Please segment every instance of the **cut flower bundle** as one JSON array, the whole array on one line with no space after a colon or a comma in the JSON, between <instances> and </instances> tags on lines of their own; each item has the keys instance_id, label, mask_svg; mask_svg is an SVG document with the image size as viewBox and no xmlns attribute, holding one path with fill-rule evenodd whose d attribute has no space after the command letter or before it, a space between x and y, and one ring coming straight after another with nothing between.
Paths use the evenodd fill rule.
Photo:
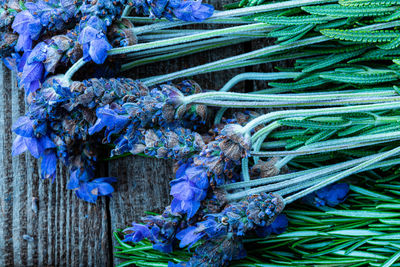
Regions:
<instances>
[{"instance_id":1,"label":"cut flower bundle","mask_svg":"<svg viewBox=\"0 0 400 267\"><path fill-rule=\"evenodd\" d=\"M243 243L249 236L279 234L285 230L287 221L282 212L286 206L299 200L324 210L342 203L347 197L349 186L338 181L347 177L351 183L366 173L391 175L399 162L400 146L400 91L397 85L400 78L400 63L399 1L382 0L295 0L266 4L262 1L244 0L227 6L228 10L215 12L213 6L192 0L76 1L0 1L0 24L1 30L0 55L7 66L17 73L19 87L26 92L27 113L16 122L13 129L17 136L13 145L14 156L28 151L36 158L41 158L41 177L55 179L57 162L61 161L69 170L70 178L67 187L75 191L78 198L94 203L99 196L110 195L114 190L111 184L118 181L113 177L96 177L96 163L101 160L133 154L175 160L176 167L170 190L173 200L161 215L149 215L123 231L122 254L137 250L130 243L148 244L165 254L184 247L193 248L193 255L181 263L171 259L170 265L189 266L222 266L246 256ZM136 80L119 77L121 72L138 66L266 37L275 38L274 45L178 71ZM244 72L232 78L219 90L205 90L189 77L200 74L291 59L291 66L269 73ZM249 93L228 92L242 80L266 81L267 88ZM78 71L86 64L90 67L86 76ZM399 256L385 260L385 267L393 264ZM170 28L187 25L195 28L175 30ZM218 25L218 29L200 28L208 24ZM144 264L135 257L130 263ZM289 257L282 253L283 263ZM306 217L298 215L295 219L301 220ZM286 108L277 111L270 108ZM352 255L351 251L341 256Z\"/></svg>"}]
</instances>

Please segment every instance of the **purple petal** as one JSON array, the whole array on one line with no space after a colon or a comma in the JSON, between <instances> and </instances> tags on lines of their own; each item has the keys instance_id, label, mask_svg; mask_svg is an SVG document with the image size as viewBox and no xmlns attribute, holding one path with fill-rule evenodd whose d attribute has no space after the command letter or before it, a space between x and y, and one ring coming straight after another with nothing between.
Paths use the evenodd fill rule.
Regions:
<instances>
[{"instance_id":1,"label":"purple petal","mask_svg":"<svg viewBox=\"0 0 400 267\"><path fill-rule=\"evenodd\" d=\"M112 47L105 38L97 38L94 40L90 42L89 54L94 62L97 64L103 64L105 61L107 57L107 53Z\"/></svg>"},{"instance_id":2,"label":"purple petal","mask_svg":"<svg viewBox=\"0 0 400 267\"><path fill-rule=\"evenodd\" d=\"M57 163L57 157L55 152L53 151L46 151L45 155L43 157L41 164L41 174L43 179L52 178L54 179L56 175Z\"/></svg>"},{"instance_id":3,"label":"purple petal","mask_svg":"<svg viewBox=\"0 0 400 267\"><path fill-rule=\"evenodd\" d=\"M12 149L12 156L16 156L21 154L25 152L28 149L25 143L24 138L24 137L17 135L17 136L13 142Z\"/></svg>"},{"instance_id":4,"label":"purple petal","mask_svg":"<svg viewBox=\"0 0 400 267\"><path fill-rule=\"evenodd\" d=\"M30 118L26 116L21 116L23 117L18 118L16 122L14 124L12 128L13 131L18 135L26 137L31 137L34 135L33 122Z\"/></svg>"}]
</instances>

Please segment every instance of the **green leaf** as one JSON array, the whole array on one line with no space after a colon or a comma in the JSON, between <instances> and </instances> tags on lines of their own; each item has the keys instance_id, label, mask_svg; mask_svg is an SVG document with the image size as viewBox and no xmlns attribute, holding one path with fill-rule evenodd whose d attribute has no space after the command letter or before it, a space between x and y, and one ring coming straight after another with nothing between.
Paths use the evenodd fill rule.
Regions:
<instances>
[{"instance_id":1,"label":"green leaf","mask_svg":"<svg viewBox=\"0 0 400 267\"><path fill-rule=\"evenodd\" d=\"M395 198L378 193L362 188L355 185L350 185L350 190L351 190L359 194L364 195L371 197L376 198L380 200L392 200Z\"/></svg>"},{"instance_id":2,"label":"green leaf","mask_svg":"<svg viewBox=\"0 0 400 267\"><path fill-rule=\"evenodd\" d=\"M395 233L391 234L387 234L379 236L376 236L375 239L380 240L400 240L400 233Z\"/></svg>"},{"instance_id":3,"label":"green leaf","mask_svg":"<svg viewBox=\"0 0 400 267\"><path fill-rule=\"evenodd\" d=\"M348 255L349 254L353 251L360 247L366 243L370 240L372 239L372 237L368 237L368 238L363 239L356 243L348 249L346 250L345 255Z\"/></svg>"},{"instance_id":4,"label":"green leaf","mask_svg":"<svg viewBox=\"0 0 400 267\"><path fill-rule=\"evenodd\" d=\"M368 252L360 251L352 251L351 253L347 254L347 256L356 257L366 258L379 259L385 260L386 258L387 257L377 254ZM334 254L341 255L345 255L346 251L344 250L340 250L335 252L334 253Z\"/></svg>"},{"instance_id":5,"label":"green leaf","mask_svg":"<svg viewBox=\"0 0 400 267\"><path fill-rule=\"evenodd\" d=\"M386 261L385 262L382 266L383 267L388 267L393 265L395 261L396 262L400 257L400 251L397 252L391 257Z\"/></svg>"},{"instance_id":6,"label":"green leaf","mask_svg":"<svg viewBox=\"0 0 400 267\"><path fill-rule=\"evenodd\" d=\"M390 14L396 10L396 7L385 7L375 6L357 7L349 6L345 7L340 5L334 4L329 5L307 6L302 7L303 10L311 14L318 15L322 15L334 17L343 17L347 18L352 17L360 17L381 16Z\"/></svg>"},{"instance_id":7,"label":"green leaf","mask_svg":"<svg viewBox=\"0 0 400 267\"><path fill-rule=\"evenodd\" d=\"M400 225L400 219L379 219L379 221L385 224L394 225Z\"/></svg>"},{"instance_id":8,"label":"green leaf","mask_svg":"<svg viewBox=\"0 0 400 267\"><path fill-rule=\"evenodd\" d=\"M274 25L304 25L302 26L309 24L318 24L325 23L330 20L332 20L332 18L326 17L324 16L309 15L305 16L294 16L288 17L282 16L278 17L274 16L260 16L256 18L255 17L255 21L266 23Z\"/></svg>"},{"instance_id":9,"label":"green leaf","mask_svg":"<svg viewBox=\"0 0 400 267\"><path fill-rule=\"evenodd\" d=\"M376 208L379 209L394 209L399 210L400 208L400 204L379 204L381 205L377 205Z\"/></svg>"},{"instance_id":10,"label":"green leaf","mask_svg":"<svg viewBox=\"0 0 400 267\"><path fill-rule=\"evenodd\" d=\"M348 41L367 43L382 43L391 42L399 36L400 32L394 31L385 30L371 31L351 30L330 29L326 29L319 31L324 35L331 38Z\"/></svg>"},{"instance_id":11,"label":"green leaf","mask_svg":"<svg viewBox=\"0 0 400 267\"><path fill-rule=\"evenodd\" d=\"M131 246L123 242L119 237L118 233L116 232L113 233L114 237L121 246L125 248L130 249L134 247L132 246Z\"/></svg>"},{"instance_id":12,"label":"green leaf","mask_svg":"<svg viewBox=\"0 0 400 267\"><path fill-rule=\"evenodd\" d=\"M354 210L333 210L335 211L330 211L326 212L327 214L341 216L347 217L366 218L385 218L400 217L400 213L394 212L386 212L374 211Z\"/></svg>"},{"instance_id":13,"label":"green leaf","mask_svg":"<svg viewBox=\"0 0 400 267\"><path fill-rule=\"evenodd\" d=\"M306 237L317 236L324 235L326 236L327 234L323 232L317 231L293 231L295 232L290 232L278 235L277 237Z\"/></svg>"},{"instance_id":14,"label":"green leaf","mask_svg":"<svg viewBox=\"0 0 400 267\"><path fill-rule=\"evenodd\" d=\"M384 234L383 232L373 231L361 229L353 229L349 230L338 230L326 232L329 234L337 235L352 236L375 236Z\"/></svg>"},{"instance_id":15,"label":"green leaf","mask_svg":"<svg viewBox=\"0 0 400 267\"><path fill-rule=\"evenodd\" d=\"M400 0L339 0L339 4L345 6L389 6L398 5L400 4Z\"/></svg>"}]
</instances>

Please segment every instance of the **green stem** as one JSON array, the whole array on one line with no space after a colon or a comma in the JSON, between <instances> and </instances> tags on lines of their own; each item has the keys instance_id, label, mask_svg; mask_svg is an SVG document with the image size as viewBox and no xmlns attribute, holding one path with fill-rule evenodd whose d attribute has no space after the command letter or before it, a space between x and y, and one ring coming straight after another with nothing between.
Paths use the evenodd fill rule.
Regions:
<instances>
[{"instance_id":1,"label":"green stem","mask_svg":"<svg viewBox=\"0 0 400 267\"><path fill-rule=\"evenodd\" d=\"M294 102L305 101L310 102L314 100L321 101L332 101L344 99L348 98L362 101L364 98L367 102L370 98L372 100L383 99L390 97L390 99L394 99L398 98L398 94L394 90L391 92L386 92L382 94L375 91L371 92L349 93L339 93L333 94L329 93L313 94L285 94L281 95L277 94L236 93L232 92L212 92L200 93L191 95L184 97L183 101L185 105L192 103L198 103L202 100L211 100L232 101L230 100L239 101L245 101L243 100L260 102L265 101L296 101ZM282 75L277 75L274 79L284 79L294 75L298 73L278 73Z\"/></svg>"},{"instance_id":2,"label":"green stem","mask_svg":"<svg viewBox=\"0 0 400 267\"><path fill-rule=\"evenodd\" d=\"M271 184L284 181L303 176L311 175L311 176L318 172L321 176L333 170L339 171L346 168L353 166L362 162L368 159L376 157L376 155L371 155L359 159L355 159L350 161L339 163L327 166L320 167L292 173L257 179L246 182L238 182L221 186L224 190L230 190L243 188L248 187L254 187L262 185ZM393 159L387 161L375 164L366 169L367 170L395 165L400 163L400 159Z\"/></svg>"},{"instance_id":3,"label":"green stem","mask_svg":"<svg viewBox=\"0 0 400 267\"><path fill-rule=\"evenodd\" d=\"M234 101L212 100L203 100L193 101L192 103L196 104L200 104L208 106L220 107L241 108L259 108L294 107L313 107L324 106L322 107L331 106L338 106L349 105L362 104L385 103L389 103L393 102L400 101L400 96L395 97L388 97L382 98L378 97L364 98L357 98L338 100L324 100L312 102L313 101L266 101L262 102L256 101Z\"/></svg>"},{"instance_id":4,"label":"green stem","mask_svg":"<svg viewBox=\"0 0 400 267\"><path fill-rule=\"evenodd\" d=\"M287 156L276 163L275 166L279 169L286 165L288 162L297 156L302 155L321 153L353 148L367 146L372 144L376 144L398 140L400 137L400 132L396 130L396 132L377 134L359 136L344 138L336 139L325 141L318 142L303 146L295 151L285 151L285 153L279 153L280 156L285 154L289 156ZM276 156L278 155L273 155L269 152L267 152L263 155ZM258 152L256 156L261 156L264 152Z\"/></svg>"},{"instance_id":5,"label":"green stem","mask_svg":"<svg viewBox=\"0 0 400 267\"><path fill-rule=\"evenodd\" d=\"M254 23L251 21L243 20L241 17L237 18L233 17L233 18L226 17L224 18L210 18L201 22L202 23L195 23L198 24L247 24ZM151 24L168 23L172 25L176 25L174 23L179 21L174 21L172 22L166 19L160 19L156 20L152 18L146 17L137 17L127 16L123 18L133 21L137 23L146 23ZM182 24L177 26L184 26L183 23L187 23L186 22L180 21ZM171 28L176 26L168 26L165 28Z\"/></svg>"},{"instance_id":6,"label":"green stem","mask_svg":"<svg viewBox=\"0 0 400 267\"><path fill-rule=\"evenodd\" d=\"M333 39L325 36L319 36L297 41L289 44L280 44L267 47L256 50L236 56L216 61L202 65L168 74L160 76L144 79L144 83L147 85L152 85L164 82L178 78L200 74L209 72L214 71L220 67L226 68L226 66L254 58L268 55L272 53L283 51L319 43L327 41ZM376 30L394 27L400 25L400 21L394 21L396 22L383 23L361 27L352 30Z\"/></svg>"},{"instance_id":7,"label":"green stem","mask_svg":"<svg viewBox=\"0 0 400 267\"><path fill-rule=\"evenodd\" d=\"M359 105L342 107L324 108L314 109L310 110L306 109L291 110L271 112L271 113L263 115L251 121L242 128L243 134L252 132L250 131L259 125L266 123L270 121L290 116L295 117L309 116L330 115L345 113L363 112L384 110L395 109L400 108L400 102L392 102L390 103L384 103L364 105Z\"/></svg>"},{"instance_id":8,"label":"green stem","mask_svg":"<svg viewBox=\"0 0 400 267\"><path fill-rule=\"evenodd\" d=\"M221 36L225 36L234 33L249 31L253 31L259 29L263 29L266 31L276 28L275 26L271 26L265 23L258 23L249 25L237 26L228 28L213 30L205 33L201 33L195 34L188 36L174 38L166 40L162 40L149 43L142 44L138 44L126 47L114 48L108 51L108 56L122 54L149 49L166 46L168 46L190 42L198 40Z\"/></svg>"},{"instance_id":9,"label":"green stem","mask_svg":"<svg viewBox=\"0 0 400 267\"><path fill-rule=\"evenodd\" d=\"M248 195L258 194L262 192L271 192L297 184L306 182L307 181L315 179L319 177L338 172L344 169L354 166L372 158L376 158L379 154L377 155L373 155L350 161L338 164L333 165L319 170L315 170L314 172L301 175L290 180L286 179L282 181L277 180L276 177L270 177L277 183L272 183L268 185L261 186L255 187L257 188L250 189L227 195L227 200L235 200L243 198ZM249 182L245 183L244 181L242 184L250 184L250 186L254 186Z\"/></svg>"},{"instance_id":10,"label":"green stem","mask_svg":"<svg viewBox=\"0 0 400 267\"><path fill-rule=\"evenodd\" d=\"M205 73L212 71L216 68L220 66L225 66L233 63L238 62L257 57L281 51L288 50L304 46L318 43L330 40L330 38L323 36L315 37L295 42L290 44L284 45L275 45L256 50L236 56L223 59L202 65L183 70L165 75L147 79L143 80L146 85L152 85L160 83L178 78Z\"/></svg>"},{"instance_id":11,"label":"green stem","mask_svg":"<svg viewBox=\"0 0 400 267\"><path fill-rule=\"evenodd\" d=\"M208 45L213 44L227 42L239 39L235 37L218 37L212 39L197 41L190 43L186 43L178 45L168 47L164 47L152 49L150 49L143 51L135 52L127 54L127 58L137 58L141 57L143 58L147 56L157 55L161 54L174 52L179 51L190 48L197 47L204 45Z\"/></svg>"},{"instance_id":12,"label":"green stem","mask_svg":"<svg viewBox=\"0 0 400 267\"><path fill-rule=\"evenodd\" d=\"M75 73L76 72L84 65L85 65L87 61L84 61L83 58L80 58L77 62L72 65L64 75L65 79L70 82L71 80L72 82L72 78Z\"/></svg>"},{"instance_id":13,"label":"green stem","mask_svg":"<svg viewBox=\"0 0 400 267\"><path fill-rule=\"evenodd\" d=\"M299 72L282 72L262 73L252 72L248 72L246 73L242 73L237 75L227 82L219 91L220 92L226 92L228 91L234 86L238 83L245 80L268 80L289 79L294 79L298 77L303 73Z\"/></svg>"},{"instance_id":14,"label":"green stem","mask_svg":"<svg viewBox=\"0 0 400 267\"><path fill-rule=\"evenodd\" d=\"M391 150L383 153L356 166L340 173L329 177L323 181L302 191L288 197L284 198L285 203L288 204L294 201L322 188L341 179L358 172L378 162L397 155L400 154L400 147Z\"/></svg>"},{"instance_id":15,"label":"green stem","mask_svg":"<svg viewBox=\"0 0 400 267\"><path fill-rule=\"evenodd\" d=\"M280 195L282 196L290 194L311 186L313 186L325 180L327 178L323 177L322 178L318 178L299 185L297 185L280 190L275 192L275 193ZM391 159L393 160L388 160L377 163L374 164L364 169L357 172L357 173L365 171L392 166L394 166L400 164L400 159Z\"/></svg>"},{"instance_id":16,"label":"green stem","mask_svg":"<svg viewBox=\"0 0 400 267\"><path fill-rule=\"evenodd\" d=\"M130 69L134 67L140 66L148 63L152 63L171 59L178 58L184 56L193 54L212 49L218 48L235 44L245 41L253 40L247 38L241 39L234 39L230 41L225 41L217 43L214 42L210 44L201 46L197 46L193 45L194 47L188 49L184 49L176 52L165 54L149 57L133 61L129 63L123 64L120 71L125 71Z\"/></svg>"}]
</instances>

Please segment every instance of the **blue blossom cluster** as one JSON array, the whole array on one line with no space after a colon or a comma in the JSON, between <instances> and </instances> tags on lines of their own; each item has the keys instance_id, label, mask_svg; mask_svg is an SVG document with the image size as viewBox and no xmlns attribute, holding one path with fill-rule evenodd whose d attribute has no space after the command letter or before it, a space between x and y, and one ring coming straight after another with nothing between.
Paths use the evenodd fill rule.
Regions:
<instances>
[{"instance_id":1,"label":"blue blossom cluster","mask_svg":"<svg viewBox=\"0 0 400 267\"><path fill-rule=\"evenodd\" d=\"M41 87L49 73L55 73L57 68L69 66L81 58L85 61L92 61L97 64L103 64L106 60L108 51L115 47L121 47L136 44L137 40L133 30L133 26L128 20L119 19L126 5L138 5L127 0L99 0L95 1L83 0L41 0L29 1L20 3L14 0L0 2L0 55L11 69L18 73L19 81L19 87L24 88L27 95L31 94ZM172 19L172 16L188 21L198 21L210 17L213 12L212 6L203 4L199 1L191 1L179 0L171 2L166 1L164 5L173 7L168 17ZM156 10L153 6L160 7L162 1L154 2L142 1L151 6L152 12Z\"/></svg>"},{"instance_id":2,"label":"blue blossom cluster","mask_svg":"<svg viewBox=\"0 0 400 267\"><path fill-rule=\"evenodd\" d=\"M55 178L57 161L61 160L70 170L70 180L67 187L76 191L77 196L89 202L96 202L97 196L108 195L113 191L110 183L116 181L112 178L103 178L95 179L95 165L99 147L102 143L109 144L115 143L115 148L110 152L111 156L127 152L134 154L143 153L150 156L182 160L201 150L205 145L201 136L197 133L183 127L171 117L155 120L158 115L162 116L166 106L173 106L166 96L183 94L172 84L157 86L153 88L148 88L139 82L129 79L90 79L69 84L59 78L50 78L44 83L44 87L37 91L28 99L29 109L25 116L19 118L13 127L14 132L18 135L13 144L13 154L18 155L28 150L36 158L42 158L42 178ZM129 112L134 104L141 108L134 113ZM193 83L186 81L178 88L186 88ZM40 57L35 54L30 54L28 61ZM149 118L147 124L143 118ZM171 115L169 109L166 114Z\"/></svg>"},{"instance_id":3,"label":"blue blossom cluster","mask_svg":"<svg viewBox=\"0 0 400 267\"><path fill-rule=\"evenodd\" d=\"M227 204L220 212L206 214L196 221L189 220L178 213L172 213L168 207L162 216L154 216L143 218L146 225L133 223L133 227L125 229L125 241L134 242L138 242L145 238L149 240L154 244L154 248L164 252L168 252L172 251L173 244L180 247L191 247L199 243L192 258L186 263L181 263L176 266L222 266L232 260L245 257L246 253L242 243L242 239L245 235L255 231L260 231L272 233L280 233L285 230L287 224L287 220L285 216L278 216L284 207L283 199L278 195L262 193L258 195L252 195L241 201ZM168 244L168 249L160 249L160 244ZM155 222L162 217L162 223ZM172 217L175 223L170 223ZM160 239L159 233L164 233ZM168 221L164 220L168 217Z\"/></svg>"},{"instance_id":4,"label":"blue blossom cluster","mask_svg":"<svg viewBox=\"0 0 400 267\"><path fill-rule=\"evenodd\" d=\"M125 235L124 242L132 242L134 243L139 242L145 238L149 239L153 244L153 248L160 251L165 253L169 253L173 251L173 247L177 241L176 239L176 235L180 230L185 228L186 224L181 215L173 213L167 208L162 215L151 216L147 216L141 219L146 225L141 224L133 223L131 227L124 230Z\"/></svg>"},{"instance_id":5,"label":"blue blossom cluster","mask_svg":"<svg viewBox=\"0 0 400 267\"><path fill-rule=\"evenodd\" d=\"M149 16L153 18L160 18L164 17L171 21L175 17L184 21L195 21L199 22L204 20L208 18L213 15L214 10L213 6L208 4L202 4L202 0L132 0L133 7L136 9L136 12Z\"/></svg>"},{"instance_id":6,"label":"blue blossom cluster","mask_svg":"<svg viewBox=\"0 0 400 267\"><path fill-rule=\"evenodd\" d=\"M228 182L232 182L239 180L240 178L236 171L236 167L240 164L240 160L246 157L250 147L250 140L239 133L241 126L237 124L227 124L219 133L214 140L210 142L196 155L192 159L187 161L180 166L176 172L176 177L171 183L171 190L170 194L174 197L171 204L171 211L178 213L186 213L189 218L193 217L199 209L201 205L201 201L205 200L209 188L224 184Z\"/></svg>"},{"instance_id":7,"label":"blue blossom cluster","mask_svg":"<svg viewBox=\"0 0 400 267\"><path fill-rule=\"evenodd\" d=\"M333 207L345 201L349 192L350 188L347 183L339 183L335 184L331 184L316 191L306 196L302 200L303 202L312 206L319 207L328 206Z\"/></svg>"}]
</instances>

